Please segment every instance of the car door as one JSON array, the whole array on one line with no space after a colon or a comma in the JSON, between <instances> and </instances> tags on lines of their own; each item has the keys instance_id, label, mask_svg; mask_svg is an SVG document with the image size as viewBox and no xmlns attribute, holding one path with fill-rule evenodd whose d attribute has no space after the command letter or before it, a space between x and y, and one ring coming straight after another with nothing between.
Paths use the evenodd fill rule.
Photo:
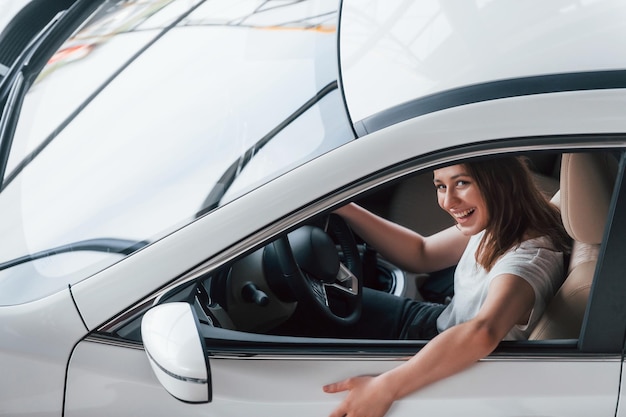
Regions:
<instances>
[{"instance_id":1,"label":"car door","mask_svg":"<svg viewBox=\"0 0 626 417\"><path fill-rule=\"evenodd\" d=\"M118 414L130 415L157 414L194 415L317 416L330 414L346 394L327 394L322 391L323 385L357 375L376 375L396 367L425 346L421 341L398 341L301 338L250 333L203 325L200 330L207 357L209 401L198 404L182 401L167 392L152 371L144 346L133 322L127 318L100 328L78 344L69 362L65 411L67 416L86 415L92 416ZM495 352L463 372L436 383L395 403L389 412L390 416L429 415L453 416L469 414L487 416L613 416L617 407L622 367L622 339L625 317L621 301L624 288L619 279L624 269L619 254L624 228L624 188L622 184L624 165L622 160L607 227L585 320L579 340L537 340L525 342L502 342ZM148 305L136 306L145 311Z\"/></svg>"},{"instance_id":2,"label":"car door","mask_svg":"<svg viewBox=\"0 0 626 417\"><path fill-rule=\"evenodd\" d=\"M418 347L379 346L348 346L342 349L335 344L324 346L303 341L285 345L280 341L260 343L253 338L243 346L239 343L230 347L228 341L217 338L213 341L220 345L210 356L212 402L204 404L191 404L180 401L167 393L158 383L141 348L124 346L94 337L79 343L70 361L65 408L65 416L145 415L212 416L239 415L270 416L327 416L345 395L341 394L328 395L322 392L322 385L356 375L378 374L398 365ZM411 416L416 414L450 416L466 415L469 409L474 415L493 416L512 415L614 416L621 365L618 355L587 355L577 352L575 344L560 347L525 355L503 349L464 372L433 385L394 404L389 416ZM206 340L210 350L212 340Z\"/></svg>"}]
</instances>

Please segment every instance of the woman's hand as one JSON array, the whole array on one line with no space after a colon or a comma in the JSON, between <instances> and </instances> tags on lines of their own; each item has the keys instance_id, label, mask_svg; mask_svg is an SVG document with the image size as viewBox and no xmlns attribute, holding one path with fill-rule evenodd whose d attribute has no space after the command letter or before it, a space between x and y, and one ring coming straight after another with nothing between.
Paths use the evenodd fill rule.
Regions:
<instances>
[{"instance_id":1,"label":"woman's hand","mask_svg":"<svg viewBox=\"0 0 626 417\"><path fill-rule=\"evenodd\" d=\"M390 391L385 385L380 377L366 376L354 377L335 383L324 386L323 389L326 393L336 393L349 391L347 396L337 408L328 417L381 417L385 415L395 400Z\"/></svg>"}]
</instances>

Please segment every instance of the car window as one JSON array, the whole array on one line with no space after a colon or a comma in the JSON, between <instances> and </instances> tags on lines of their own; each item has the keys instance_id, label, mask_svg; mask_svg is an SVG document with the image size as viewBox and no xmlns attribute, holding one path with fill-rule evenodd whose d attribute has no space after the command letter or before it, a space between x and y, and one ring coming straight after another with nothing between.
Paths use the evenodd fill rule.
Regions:
<instances>
[{"instance_id":1,"label":"car window","mask_svg":"<svg viewBox=\"0 0 626 417\"><path fill-rule=\"evenodd\" d=\"M243 193L354 138L337 85L336 40L337 3L333 1L315 0L269 6L261 1L213 2L154 0L149 2L107 1L82 28L55 53L28 92L23 103L0 198L0 210L7 214L0 221L4 244L0 244L0 285L6 281L7 290L0 293L0 305L26 302L77 282ZM206 200L219 188L219 198L210 204ZM31 290L16 292L16 281Z\"/></svg>"},{"instance_id":2,"label":"car window","mask_svg":"<svg viewBox=\"0 0 626 417\"><path fill-rule=\"evenodd\" d=\"M577 201L576 206L589 206L593 210L565 228L575 237L570 241L573 245L558 262L561 269L560 281L529 339L544 347L546 342L561 346L574 347L582 329L587 303L594 280L594 271L605 237L604 226L614 200L613 189L618 174L619 152L607 151L568 154L552 153L529 154L527 159L534 179L547 200L568 213L564 218L581 216L579 209L566 207ZM275 272L271 264L274 243L269 242L264 247L186 284L185 298L180 297L182 286L162 296L157 302L185 300L194 304L201 322L206 325L261 335L330 337L338 339L363 338L355 334L360 326L318 327L311 333L311 326L321 326L325 319L312 309L311 303L282 293L281 283L270 276ZM453 223L445 216L439 217L441 210L436 201L436 193L431 170L406 177L356 200L360 205L420 233L430 233L450 227ZM454 296L454 267L427 274L411 273L380 257L357 236L356 240L363 271L363 287L385 294L378 301L394 298L417 300L447 305ZM136 315L133 322L117 322L106 330L118 336L140 342L139 319ZM328 231L333 236L328 214L312 219L298 229L313 227ZM334 240L341 260L352 270L349 250L340 241ZM567 184L560 177L563 162L567 172L577 172ZM330 296L329 301L340 312L345 312L343 301ZM593 178L591 190L576 179L576 175ZM589 231L579 234L579 226L598 229L589 235ZM588 204L589 198L584 196L590 191L595 194L593 206ZM257 339L252 335L243 336L252 342ZM560 197L566 186L568 197ZM299 265L305 271L311 266ZM293 236L297 231L290 234L293 249Z\"/></svg>"}]
</instances>

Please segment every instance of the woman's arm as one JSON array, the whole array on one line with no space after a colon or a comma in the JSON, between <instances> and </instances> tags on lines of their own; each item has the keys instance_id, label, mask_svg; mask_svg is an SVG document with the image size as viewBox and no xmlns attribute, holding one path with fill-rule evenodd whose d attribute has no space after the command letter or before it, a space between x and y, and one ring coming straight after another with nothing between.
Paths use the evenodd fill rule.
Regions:
<instances>
[{"instance_id":1,"label":"woman's arm","mask_svg":"<svg viewBox=\"0 0 626 417\"><path fill-rule=\"evenodd\" d=\"M335 211L345 219L353 230L384 257L398 266L408 271L420 273L427 273L443 269L457 264L470 238L464 235L454 227L449 228L431 236L425 237L407 228L401 226L376 215L355 204L348 204Z\"/></svg>"},{"instance_id":2,"label":"woman's arm","mask_svg":"<svg viewBox=\"0 0 626 417\"><path fill-rule=\"evenodd\" d=\"M508 274L497 277L490 286L487 298L479 313L474 319L446 330L437 336L412 358L396 368L375 377L356 377L325 386L324 390L329 393L349 391L348 395L330 417L340 417L346 415L353 417L382 417L395 401L409 394L444 378L464 370L493 351L514 325L525 321L534 304L534 292L529 283L517 276Z\"/></svg>"}]
</instances>

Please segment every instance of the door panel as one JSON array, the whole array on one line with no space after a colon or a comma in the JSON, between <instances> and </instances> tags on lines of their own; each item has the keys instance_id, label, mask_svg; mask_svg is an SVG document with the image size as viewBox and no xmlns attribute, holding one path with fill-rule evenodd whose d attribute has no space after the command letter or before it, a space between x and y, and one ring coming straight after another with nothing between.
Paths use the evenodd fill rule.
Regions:
<instances>
[{"instance_id":1,"label":"door panel","mask_svg":"<svg viewBox=\"0 0 626 417\"><path fill-rule=\"evenodd\" d=\"M389 416L415 416L417 410L422 415L452 416L467 415L494 416L613 416L615 411L619 373L619 361L512 360L484 360L467 371L431 386L395 404ZM350 361L322 360L293 360L211 359L215 406L229 402L242 413L253 411L255 416L276 416L280 409L280 415L319 416L328 415L344 395L323 393L321 388L324 384L355 375L379 373L401 363L396 361L356 360Z\"/></svg>"},{"instance_id":2,"label":"door panel","mask_svg":"<svg viewBox=\"0 0 626 417\"><path fill-rule=\"evenodd\" d=\"M303 356L267 357L234 357L210 358L214 401L207 404L186 404L170 396L159 384L142 349L106 344L96 341L83 341L77 346L69 365L65 416L149 415L204 416L237 416L272 417L287 416L318 417L328 415L345 394L323 394L321 386L354 375L379 373L398 365L401 361L377 358L355 359ZM464 415L497 416L537 416L598 417L615 415L621 363L619 358L537 358L527 359L498 357L484 360L462 373L435 384L396 403L388 415L392 417L423 415L452 416Z\"/></svg>"}]
</instances>

